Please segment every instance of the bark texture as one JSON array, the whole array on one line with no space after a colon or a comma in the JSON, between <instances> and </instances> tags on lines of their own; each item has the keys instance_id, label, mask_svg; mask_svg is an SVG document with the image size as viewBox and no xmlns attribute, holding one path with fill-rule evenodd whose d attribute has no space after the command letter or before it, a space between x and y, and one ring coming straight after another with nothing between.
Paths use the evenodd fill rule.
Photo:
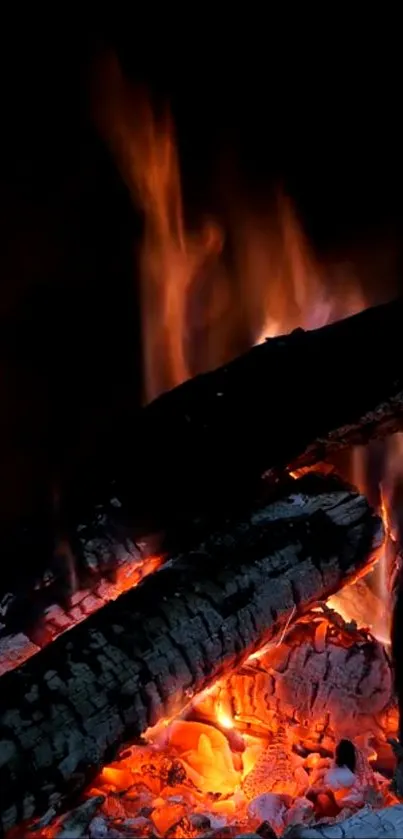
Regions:
<instances>
[{"instance_id":1,"label":"bark texture","mask_svg":"<svg viewBox=\"0 0 403 839\"><path fill-rule=\"evenodd\" d=\"M286 831L283 838L292 839L399 839L403 834L403 805L399 804L381 809L376 811L369 807L365 807L355 814L344 820L336 823L323 824L316 826L296 826ZM241 839L240 835L237 839Z\"/></svg>"},{"instance_id":2,"label":"bark texture","mask_svg":"<svg viewBox=\"0 0 403 839\"><path fill-rule=\"evenodd\" d=\"M108 468L128 522L140 532L171 526L172 522L228 504L229 508L267 472L273 477L283 470L312 464L347 446L366 443L372 438L389 434L403 427L403 375L402 354L403 300L398 300L313 331L298 330L288 335L268 340L222 368L195 378L158 398L133 419L130 436L102 448L97 462L83 471L71 488L72 519L86 521L90 515L88 504L96 497L102 505L102 492L111 497L112 490L106 481L107 466L104 453L107 449L113 452Z\"/></svg>"},{"instance_id":3,"label":"bark texture","mask_svg":"<svg viewBox=\"0 0 403 839\"><path fill-rule=\"evenodd\" d=\"M104 762L112 759L121 745L146 731L149 726L182 710L193 694L203 690L283 629L286 623L360 573L371 561L371 553L380 542L383 528L363 497L350 491L340 480L309 475L295 482L287 495L270 504L261 502L195 546L190 553L176 557L156 573L70 630L14 671L0 677L0 777L1 799L0 822L3 830L52 807L58 808L86 783Z\"/></svg>"}]
</instances>

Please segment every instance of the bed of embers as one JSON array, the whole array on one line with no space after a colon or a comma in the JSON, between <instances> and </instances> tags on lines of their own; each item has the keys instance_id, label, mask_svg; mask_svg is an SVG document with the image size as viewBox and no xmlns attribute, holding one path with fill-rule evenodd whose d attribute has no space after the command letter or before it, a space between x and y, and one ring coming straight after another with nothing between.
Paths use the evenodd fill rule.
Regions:
<instances>
[{"instance_id":1,"label":"bed of embers","mask_svg":"<svg viewBox=\"0 0 403 839\"><path fill-rule=\"evenodd\" d=\"M393 697L392 674L386 646L353 620L345 620L333 605L346 615L371 603L370 589L364 579L347 588L351 591L317 607L288 628L278 640L252 656L238 671L214 685L210 690L192 700L179 718L164 720L146 734L143 740L122 752L118 760L105 767L75 808L59 817L52 810L29 828L36 839L89 836L93 839L104 837L232 837L252 832L264 837L303 835L302 829L343 823L377 810L386 819L389 807L398 804L392 781L395 759L389 739L397 736L398 716ZM26 827L13 832L13 837L26 835Z\"/></svg>"}]
</instances>

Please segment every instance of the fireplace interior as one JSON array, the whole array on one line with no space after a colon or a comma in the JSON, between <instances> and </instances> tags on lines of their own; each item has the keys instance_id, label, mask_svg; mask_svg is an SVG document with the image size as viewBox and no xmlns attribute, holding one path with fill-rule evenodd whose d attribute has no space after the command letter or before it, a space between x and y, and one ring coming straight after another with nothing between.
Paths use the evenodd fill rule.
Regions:
<instances>
[{"instance_id":1,"label":"fireplace interior","mask_svg":"<svg viewBox=\"0 0 403 839\"><path fill-rule=\"evenodd\" d=\"M147 839L205 839L403 836L403 818L402 527L403 434L402 307L398 220L373 219L367 205L386 200L375 175L358 211L366 237L331 173L326 188L314 154L298 173L298 150L284 175L281 149L290 121L264 155L257 120L246 143L244 124L232 142L237 108L216 124L223 100L220 86L208 111L206 81L193 82L202 106L188 105L183 86L168 99L164 83L145 82L122 32L112 50L96 47L78 75L85 88L87 170L60 185L58 215L49 209L57 194L44 187L41 211L64 236L61 256L50 255L49 278L63 262L62 280L41 285L21 268L21 290L6 295L1 306L7 348L13 351L10 398L33 377L34 384L5 420L0 605L0 836L42 839L143 837ZM339 231L332 242L320 209L315 219L310 212L329 190L328 227ZM27 439L7 435L29 410L34 418ZM20 187L30 229L37 184ZM70 351L57 333L71 320L78 348ZM98 292L98 278L115 276L119 294ZM81 141L69 134L74 169L81 158ZM253 107L244 103L243 124L262 103L265 80ZM262 155L270 159L269 172L259 165ZM77 245L84 230L88 249ZM87 210L96 213L87 231Z\"/></svg>"}]
</instances>

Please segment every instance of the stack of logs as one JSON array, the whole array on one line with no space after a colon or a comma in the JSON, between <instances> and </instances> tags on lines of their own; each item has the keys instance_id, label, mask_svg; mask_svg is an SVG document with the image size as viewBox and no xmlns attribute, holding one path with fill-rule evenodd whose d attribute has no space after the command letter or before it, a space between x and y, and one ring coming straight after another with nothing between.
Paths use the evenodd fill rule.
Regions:
<instances>
[{"instance_id":1,"label":"stack of logs","mask_svg":"<svg viewBox=\"0 0 403 839\"><path fill-rule=\"evenodd\" d=\"M288 472L324 459L338 449L403 429L403 367L401 361L403 301L397 301L318 330L272 339L219 370L194 379L152 403L134 420L132 438L117 446L115 459L100 477L99 464L86 465L85 476L69 489L68 516L71 552L114 555L122 532L134 539L156 530L164 532L165 565L134 588L55 640L20 667L0 677L0 825L4 831L51 808L58 813L127 742L135 740L162 718L181 712L191 697L243 662L253 652L283 630L287 623L369 569L382 539L382 524L361 495L334 476L307 475L294 481ZM85 539L89 521L92 538Z\"/></svg>"}]
</instances>

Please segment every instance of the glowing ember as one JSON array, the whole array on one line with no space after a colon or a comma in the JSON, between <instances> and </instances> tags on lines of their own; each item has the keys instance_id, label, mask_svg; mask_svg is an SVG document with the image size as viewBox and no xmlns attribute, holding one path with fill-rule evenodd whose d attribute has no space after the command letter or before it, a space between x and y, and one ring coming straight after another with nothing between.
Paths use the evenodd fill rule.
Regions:
<instances>
[{"instance_id":1,"label":"glowing ember","mask_svg":"<svg viewBox=\"0 0 403 839\"><path fill-rule=\"evenodd\" d=\"M392 698L391 674L388 659L381 644L367 633L344 623L341 617L325 607L310 614L290 628L282 641L195 700L182 716L148 733L148 742L128 749L116 762L104 768L87 795L87 801L98 801L96 815L91 811L89 836L126 835L134 830L137 836L200 837L215 828L230 827L236 832L255 830L266 819L279 834L297 820L314 823L324 817L338 818L347 808L354 813L366 804L379 808L395 802L386 777L394 764L387 738L396 734L397 717ZM60 821L36 832L39 839L63 835Z\"/></svg>"},{"instance_id":2,"label":"glowing ember","mask_svg":"<svg viewBox=\"0 0 403 839\"><path fill-rule=\"evenodd\" d=\"M76 624L81 622L108 602L117 598L121 594L139 584L146 576L157 571L164 559L160 556L150 556L143 558L128 556L116 570L116 578L113 583L102 579L93 590L79 590L73 595L70 609L66 612L59 606L54 605L47 610L30 639L21 633L17 635L6 636L0 639L0 675L22 664L41 648Z\"/></svg>"},{"instance_id":3,"label":"glowing ember","mask_svg":"<svg viewBox=\"0 0 403 839\"><path fill-rule=\"evenodd\" d=\"M228 702L226 708L223 701L222 701L217 703L216 712L216 718L219 725L223 728L228 730L234 728L234 723Z\"/></svg>"}]
</instances>

